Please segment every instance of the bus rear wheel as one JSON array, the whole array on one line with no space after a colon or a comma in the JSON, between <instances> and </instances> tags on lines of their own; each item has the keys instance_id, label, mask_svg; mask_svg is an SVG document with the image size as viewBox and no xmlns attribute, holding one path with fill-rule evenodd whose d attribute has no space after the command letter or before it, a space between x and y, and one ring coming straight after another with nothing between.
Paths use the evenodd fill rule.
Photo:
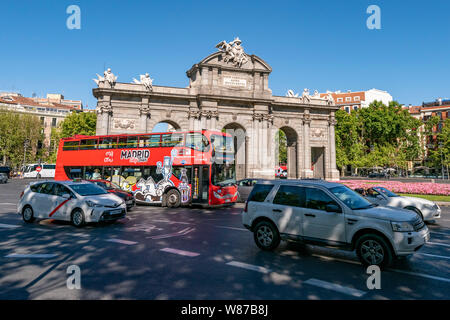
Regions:
<instances>
[{"instance_id":1,"label":"bus rear wheel","mask_svg":"<svg viewBox=\"0 0 450 320\"><path fill-rule=\"evenodd\" d=\"M181 204L181 196L179 192L175 189L172 189L168 191L166 195L166 199L167 207L172 208L176 208L180 206Z\"/></svg>"}]
</instances>

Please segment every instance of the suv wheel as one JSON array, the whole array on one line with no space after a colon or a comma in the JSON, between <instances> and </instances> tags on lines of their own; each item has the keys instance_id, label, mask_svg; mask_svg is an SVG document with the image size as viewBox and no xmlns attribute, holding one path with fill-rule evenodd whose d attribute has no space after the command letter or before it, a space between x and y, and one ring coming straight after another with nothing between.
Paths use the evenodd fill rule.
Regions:
<instances>
[{"instance_id":1,"label":"suv wheel","mask_svg":"<svg viewBox=\"0 0 450 320\"><path fill-rule=\"evenodd\" d=\"M75 227L79 227L78 228L83 226L85 222L84 214L82 210L81 209L77 209L72 213L71 218L71 222Z\"/></svg>"},{"instance_id":2,"label":"suv wheel","mask_svg":"<svg viewBox=\"0 0 450 320\"><path fill-rule=\"evenodd\" d=\"M176 208L180 206L181 202L181 197L179 192L175 189L172 189L168 191L166 195L166 202L168 207L171 208Z\"/></svg>"},{"instance_id":3,"label":"suv wheel","mask_svg":"<svg viewBox=\"0 0 450 320\"><path fill-rule=\"evenodd\" d=\"M362 236L357 240L356 247L357 254L360 260L363 265L377 265L381 267L389 266L392 262L393 258L393 254L392 250L387 242L381 237L375 234L367 234Z\"/></svg>"},{"instance_id":4,"label":"suv wheel","mask_svg":"<svg viewBox=\"0 0 450 320\"><path fill-rule=\"evenodd\" d=\"M28 205L23 209L22 214L23 220L28 223L29 223L33 222L35 218L34 217L34 213L32 208L30 208L32 207Z\"/></svg>"},{"instance_id":5,"label":"suv wheel","mask_svg":"<svg viewBox=\"0 0 450 320\"><path fill-rule=\"evenodd\" d=\"M280 242L280 238L279 233L276 227L271 223L267 221L263 221L258 223L254 229L254 240L256 244L260 249L269 251L273 250L277 248Z\"/></svg>"}]
</instances>

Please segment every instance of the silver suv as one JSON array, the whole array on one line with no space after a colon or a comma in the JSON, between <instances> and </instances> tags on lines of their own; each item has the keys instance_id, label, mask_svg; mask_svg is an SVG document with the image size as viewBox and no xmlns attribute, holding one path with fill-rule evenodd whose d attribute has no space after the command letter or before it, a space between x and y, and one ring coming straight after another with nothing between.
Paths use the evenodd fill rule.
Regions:
<instances>
[{"instance_id":1,"label":"silver suv","mask_svg":"<svg viewBox=\"0 0 450 320\"><path fill-rule=\"evenodd\" d=\"M371 265L388 266L396 256L406 256L412 254L424 245L429 239L429 231L421 218L414 212L402 209L383 207L371 203L362 197L356 192L341 184L328 182L321 180L273 180L259 183L255 185L246 203L242 218L244 226L254 233L254 239L258 247L264 250L273 250L278 247L280 240L300 241L306 243L330 246L351 250L355 250L361 262L365 265Z\"/></svg>"}]
</instances>

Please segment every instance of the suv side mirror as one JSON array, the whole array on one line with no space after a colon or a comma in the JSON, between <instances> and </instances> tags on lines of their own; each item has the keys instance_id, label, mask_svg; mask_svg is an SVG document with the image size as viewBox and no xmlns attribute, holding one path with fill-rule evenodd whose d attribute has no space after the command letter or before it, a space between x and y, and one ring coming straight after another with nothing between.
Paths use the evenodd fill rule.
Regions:
<instances>
[{"instance_id":1,"label":"suv side mirror","mask_svg":"<svg viewBox=\"0 0 450 320\"><path fill-rule=\"evenodd\" d=\"M342 211L340 207L338 205L334 204L327 204L326 207L326 212L342 213Z\"/></svg>"},{"instance_id":2,"label":"suv side mirror","mask_svg":"<svg viewBox=\"0 0 450 320\"><path fill-rule=\"evenodd\" d=\"M67 193L66 193L61 196L65 199L70 199L71 197L71 195Z\"/></svg>"}]
</instances>

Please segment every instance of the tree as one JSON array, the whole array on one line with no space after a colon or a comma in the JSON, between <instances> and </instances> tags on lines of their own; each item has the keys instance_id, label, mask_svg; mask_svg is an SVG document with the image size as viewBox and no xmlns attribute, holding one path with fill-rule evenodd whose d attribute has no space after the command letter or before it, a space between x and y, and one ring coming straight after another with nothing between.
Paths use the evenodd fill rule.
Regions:
<instances>
[{"instance_id":1,"label":"tree","mask_svg":"<svg viewBox=\"0 0 450 320\"><path fill-rule=\"evenodd\" d=\"M367 167L379 167L384 166L406 168L409 160L410 162L418 158L420 154L420 138L418 133L418 129L421 125L421 121L413 117L395 101L386 106L381 102L375 101L367 107L354 111L349 114L339 109L336 113L336 155L337 165L342 171L346 164L356 168Z\"/></svg>"},{"instance_id":2,"label":"tree","mask_svg":"<svg viewBox=\"0 0 450 320\"><path fill-rule=\"evenodd\" d=\"M286 135L283 130L278 130L277 132L276 139L277 143L278 141L278 152L279 150L278 157L278 163L281 164L286 164L287 162L287 140Z\"/></svg>"},{"instance_id":3,"label":"tree","mask_svg":"<svg viewBox=\"0 0 450 320\"><path fill-rule=\"evenodd\" d=\"M27 114L23 114L4 110L0 110L0 155L2 158L2 164L14 167L19 167L24 161L27 162L35 161L38 153L38 144L42 144L43 139L43 129L39 119L35 116Z\"/></svg>"},{"instance_id":4,"label":"tree","mask_svg":"<svg viewBox=\"0 0 450 320\"><path fill-rule=\"evenodd\" d=\"M97 117L96 113L92 112L73 112L68 116L67 116L61 124L61 133L60 137L62 138L69 137L73 136L77 134L82 135L95 135L96 131L96 127Z\"/></svg>"}]
</instances>

